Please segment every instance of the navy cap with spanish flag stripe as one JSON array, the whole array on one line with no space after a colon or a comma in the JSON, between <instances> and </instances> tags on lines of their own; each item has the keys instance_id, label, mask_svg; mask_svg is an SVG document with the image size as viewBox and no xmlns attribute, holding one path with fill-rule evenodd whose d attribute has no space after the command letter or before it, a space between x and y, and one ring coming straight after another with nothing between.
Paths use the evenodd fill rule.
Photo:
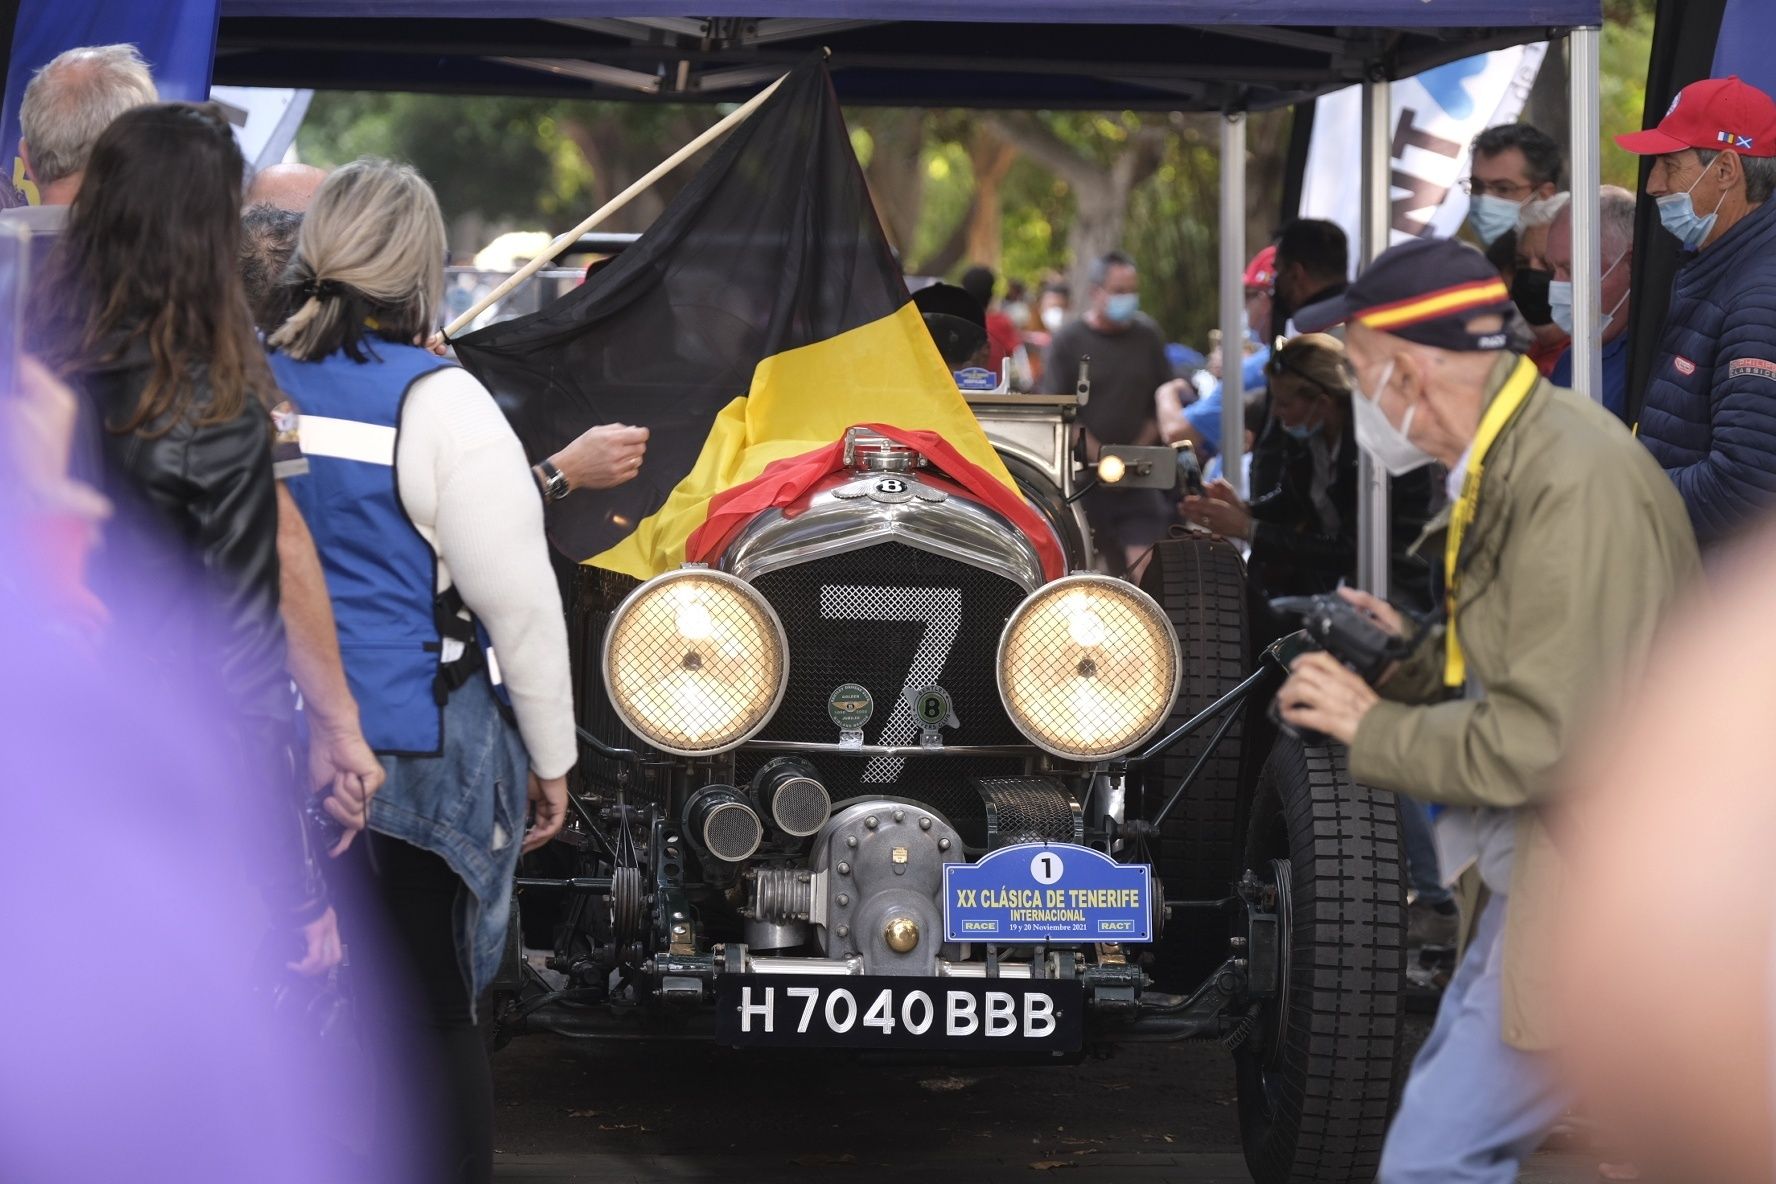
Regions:
<instances>
[{"instance_id":1,"label":"navy cap with spanish flag stripe","mask_svg":"<svg viewBox=\"0 0 1776 1184\"><path fill-rule=\"evenodd\" d=\"M1307 306L1294 314L1295 327L1303 332L1321 332L1344 323L1356 323L1424 345L1455 351L1503 350L1509 346L1508 328L1515 311L1508 288L1495 269L1478 250L1456 240L1425 237L1395 246L1379 255L1341 295Z\"/></svg>"}]
</instances>

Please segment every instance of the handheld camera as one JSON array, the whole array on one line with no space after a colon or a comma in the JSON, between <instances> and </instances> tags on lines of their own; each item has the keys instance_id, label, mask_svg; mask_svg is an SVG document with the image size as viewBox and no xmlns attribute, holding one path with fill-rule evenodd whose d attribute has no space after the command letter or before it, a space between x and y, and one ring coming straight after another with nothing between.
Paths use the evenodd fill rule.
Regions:
<instances>
[{"instance_id":1,"label":"handheld camera","mask_svg":"<svg viewBox=\"0 0 1776 1184\"><path fill-rule=\"evenodd\" d=\"M1308 596L1283 597L1270 600L1270 608L1281 616L1298 618L1302 625L1302 638L1310 648L1322 650L1373 686L1393 662L1407 654L1411 643L1382 629L1373 619L1335 592ZM1292 727L1281 719L1279 704L1272 702L1272 718L1280 728L1311 746L1329 743L1328 737Z\"/></svg>"}]
</instances>

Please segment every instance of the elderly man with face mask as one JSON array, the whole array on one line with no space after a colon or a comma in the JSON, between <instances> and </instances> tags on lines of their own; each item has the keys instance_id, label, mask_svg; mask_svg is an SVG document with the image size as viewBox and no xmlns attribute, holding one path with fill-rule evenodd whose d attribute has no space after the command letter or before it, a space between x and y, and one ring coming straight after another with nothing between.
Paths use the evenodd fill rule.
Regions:
<instances>
[{"instance_id":1,"label":"elderly man with face mask","mask_svg":"<svg viewBox=\"0 0 1776 1184\"><path fill-rule=\"evenodd\" d=\"M1607 184L1599 189L1600 242L1602 256L1600 282L1602 320L1586 328L1596 333L1601 345L1603 386L1597 397L1618 418L1626 419L1630 333L1632 321L1631 289L1634 227L1636 201L1632 192ZM1554 272L1548 295L1553 322L1569 336L1581 331L1576 325L1572 269L1573 241L1570 202L1556 214L1547 235L1546 254ZM1571 351L1563 354L1548 377L1556 386L1573 387Z\"/></svg>"},{"instance_id":2,"label":"elderly man with face mask","mask_svg":"<svg viewBox=\"0 0 1776 1184\"><path fill-rule=\"evenodd\" d=\"M1379 1184L1508 1184L1568 1103L1548 1058L1558 1036L1549 1021L1548 935L1559 900L1562 858L1549 823L1558 771L1582 725L1635 670L1664 611L1697 568L1696 546L1672 486L1624 428L1597 404L1543 381L1530 361L1509 351L1510 293L1478 251L1449 240L1418 240L1385 251L1342 297L1300 311L1297 324L1317 329L1344 322L1357 388L1352 400L1356 441L1395 477L1436 461L1448 467L1451 509L1427 536L1444 584L1444 613L1425 626L1362 592L1346 594L1385 628L1407 639L1406 655L1374 688L1322 652L1301 657L1277 697L1284 721L1349 746L1350 771L1359 783L1449 807L1448 844L1476 866L1487 891L1472 938L1409 1080L1382 1157Z\"/></svg>"},{"instance_id":3,"label":"elderly man with face mask","mask_svg":"<svg viewBox=\"0 0 1776 1184\"><path fill-rule=\"evenodd\" d=\"M1657 202L1661 223L1693 256L1678 271L1640 416L1639 436L1678 487L1705 552L1725 541L1776 503L1776 204L1768 200L1776 190L1776 102L1760 90L1733 77L1700 81L1682 90L1656 128L1616 137L1620 148L1655 158L1644 188Z\"/></svg>"}]
</instances>

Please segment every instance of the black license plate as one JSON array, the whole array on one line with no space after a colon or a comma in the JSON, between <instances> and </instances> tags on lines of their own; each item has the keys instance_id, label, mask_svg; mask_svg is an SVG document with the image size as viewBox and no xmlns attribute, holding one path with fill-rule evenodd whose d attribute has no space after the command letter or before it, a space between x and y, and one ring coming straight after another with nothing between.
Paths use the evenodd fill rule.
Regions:
<instances>
[{"instance_id":1,"label":"black license plate","mask_svg":"<svg viewBox=\"0 0 1776 1184\"><path fill-rule=\"evenodd\" d=\"M730 1046L837 1047L868 1049L935 1049L1033 1052L1078 1050L1083 1034L1083 987L1078 981L802 975L731 975L717 979L717 1039Z\"/></svg>"}]
</instances>

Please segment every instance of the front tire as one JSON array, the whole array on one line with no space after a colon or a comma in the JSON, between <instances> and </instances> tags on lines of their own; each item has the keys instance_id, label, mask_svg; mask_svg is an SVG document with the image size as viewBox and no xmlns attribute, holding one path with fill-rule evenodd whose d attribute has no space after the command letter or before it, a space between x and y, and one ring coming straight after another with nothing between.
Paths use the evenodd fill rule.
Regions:
<instances>
[{"instance_id":1,"label":"front tire","mask_svg":"<svg viewBox=\"0 0 1776 1184\"><path fill-rule=\"evenodd\" d=\"M1244 564L1237 551L1225 540L1195 533L1156 544L1140 585L1162 606L1178 635L1187 673L1161 734L1180 726L1240 683L1248 672L1247 594ZM1237 720L1165 823L1152 861L1168 898L1204 901L1226 898L1239 874L1242 836L1242 755L1247 725L1244 716ZM1155 948L1155 977L1164 989L1189 993L1228 956L1230 931L1225 913L1196 909L1170 915L1163 940ZM1138 817L1152 818L1201 755L1215 729L1218 719L1176 745L1147 771L1138 803Z\"/></svg>"},{"instance_id":2,"label":"front tire","mask_svg":"<svg viewBox=\"0 0 1776 1184\"><path fill-rule=\"evenodd\" d=\"M1389 1120L1397 1102L1402 1031L1406 915L1404 858L1394 797L1354 784L1343 747L1305 747L1281 736L1260 776L1246 848L1246 867L1260 880L1276 886L1288 909L1283 919L1283 992L1262 1004L1258 1023L1235 1052L1241 1132L1247 1163L1257 1184L1369 1184L1375 1177Z\"/></svg>"}]
</instances>

